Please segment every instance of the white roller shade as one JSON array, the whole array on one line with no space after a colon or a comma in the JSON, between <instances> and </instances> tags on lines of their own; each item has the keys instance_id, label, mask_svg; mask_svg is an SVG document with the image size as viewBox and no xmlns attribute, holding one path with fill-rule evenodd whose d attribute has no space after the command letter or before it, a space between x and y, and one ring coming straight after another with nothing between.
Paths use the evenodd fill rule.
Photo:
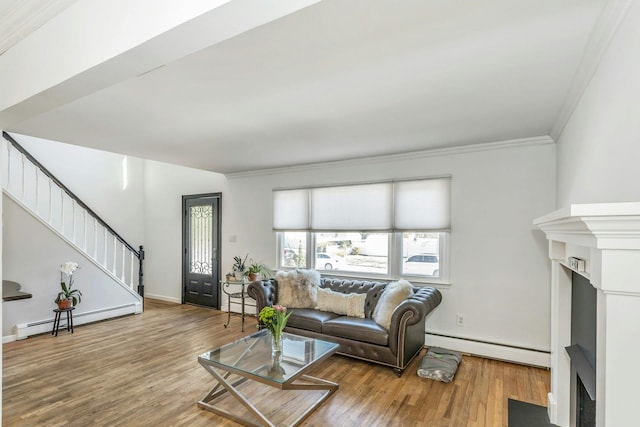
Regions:
<instances>
[{"instance_id":1,"label":"white roller shade","mask_svg":"<svg viewBox=\"0 0 640 427\"><path fill-rule=\"evenodd\" d=\"M392 182L274 191L274 231L297 231L301 230L320 231L448 231L450 227L450 178L440 178L409 181Z\"/></svg>"},{"instance_id":2,"label":"white roller shade","mask_svg":"<svg viewBox=\"0 0 640 427\"><path fill-rule=\"evenodd\" d=\"M311 189L311 229L320 231L324 230L333 231L365 231L392 230L392 192L393 188L391 183L372 184L334 187Z\"/></svg>"},{"instance_id":3,"label":"white roller shade","mask_svg":"<svg viewBox=\"0 0 640 427\"><path fill-rule=\"evenodd\" d=\"M309 189L299 189L297 190L288 190L274 191L273 195L274 205L274 215L273 230L283 230L293 231L298 230L308 230L310 225L309 222Z\"/></svg>"},{"instance_id":4,"label":"white roller shade","mask_svg":"<svg viewBox=\"0 0 640 427\"><path fill-rule=\"evenodd\" d=\"M450 229L450 179L431 179L427 180L398 182L394 183L395 202L394 215L394 229L401 231L444 231Z\"/></svg>"}]
</instances>

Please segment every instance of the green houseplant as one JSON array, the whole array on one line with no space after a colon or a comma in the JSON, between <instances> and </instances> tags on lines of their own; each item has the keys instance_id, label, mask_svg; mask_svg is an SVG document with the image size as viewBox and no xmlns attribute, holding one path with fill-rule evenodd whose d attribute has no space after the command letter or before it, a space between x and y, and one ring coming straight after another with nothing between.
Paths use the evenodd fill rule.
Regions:
<instances>
[{"instance_id":1,"label":"green houseplant","mask_svg":"<svg viewBox=\"0 0 640 427\"><path fill-rule=\"evenodd\" d=\"M266 279L271 276L271 271L265 264L260 262L256 262L252 260L247 270L246 274L250 281L254 281L258 279L258 275L262 275L262 277Z\"/></svg>"},{"instance_id":2,"label":"green houseplant","mask_svg":"<svg viewBox=\"0 0 640 427\"><path fill-rule=\"evenodd\" d=\"M246 261L248 257L248 253L246 256L245 254L244 260L242 257L238 256L234 256L234 263L232 267L236 280L243 280L244 276L246 273Z\"/></svg>"},{"instance_id":3,"label":"green houseplant","mask_svg":"<svg viewBox=\"0 0 640 427\"><path fill-rule=\"evenodd\" d=\"M54 302L58 305L59 309L64 309L72 306L75 307L81 300L82 292L77 289L72 289L74 272L79 268L79 264L69 261L61 265L60 269L61 275L61 283L60 281L61 290L58 294ZM68 276L68 284L64 281L64 276Z\"/></svg>"}]
</instances>

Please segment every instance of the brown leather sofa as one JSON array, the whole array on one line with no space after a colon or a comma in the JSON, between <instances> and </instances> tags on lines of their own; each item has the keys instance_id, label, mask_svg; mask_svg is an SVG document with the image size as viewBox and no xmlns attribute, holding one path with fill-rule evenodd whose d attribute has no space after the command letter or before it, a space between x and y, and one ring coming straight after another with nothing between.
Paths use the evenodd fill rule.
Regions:
<instances>
[{"instance_id":1,"label":"brown leather sofa","mask_svg":"<svg viewBox=\"0 0 640 427\"><path fill-rule=\"evenodd\" d=\"M392 316L390 329L386 330L372 319L373 311L387 283L321 278L320 287L343 293L366 293L365 306L365 318L355 318L309 308L294 308L284 331L291 333L335 342L341 345L337 353L344 355L392 367L398 376L402 375L403 371L424 346L425 334L425 317L440 304L442 297L440 292L432 287L414 287L414 294L398 306ZM278 303L278 282L274 279L252 282L248 288L248 295L256 300L258 313L264 306L271 306Z\"/></svg>"}]
</instances>

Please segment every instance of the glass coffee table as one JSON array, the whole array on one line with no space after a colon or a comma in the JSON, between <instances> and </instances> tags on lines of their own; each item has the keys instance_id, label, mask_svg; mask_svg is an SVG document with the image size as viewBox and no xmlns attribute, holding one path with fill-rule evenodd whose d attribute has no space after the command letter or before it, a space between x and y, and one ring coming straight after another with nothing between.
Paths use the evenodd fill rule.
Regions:
<instances>
[{"instance_id":1,"label":"glass coffee table","mask_svg":"<svg viewBox=\"0 0 640 427\"><path fill-rule=\"evenodd\" d=\"M253 381L282 390L313 391L323 391L304 412L300 413L290 426L295 426L301 423L308 415L325 401L338 387L337 383L305 375L310 368L327 358L337 351L339 345L331 342L284 333L284 342L282 354L278 356L272 354L271 335L267 330L262 330L246 337L199 355L198 361L218 382L204 398L197 403L199 407L235 421L246 426L275 426L263 413L238 390L238 386L248 381ZM250 420L216 404L229 393L250 412L257 420Z\"/></svg>"}]
</instances>

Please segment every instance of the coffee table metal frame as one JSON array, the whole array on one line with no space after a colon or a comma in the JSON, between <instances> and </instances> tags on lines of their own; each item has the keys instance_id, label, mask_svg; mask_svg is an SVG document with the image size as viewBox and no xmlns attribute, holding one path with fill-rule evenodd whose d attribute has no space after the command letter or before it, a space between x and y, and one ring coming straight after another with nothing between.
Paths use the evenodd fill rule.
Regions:
<instances>
[{"instance_id":1,"label":"coffee table metal frame","mask_svg":"<svg viewBox=\"0 0 640 427\"><path fill-rule=\"evenodd\" d=\"M317 359L305 364L286 381L280 382L259 374L260 370L251 373L241 369L237 369L231 365L210 360L201 355L198 359L199 363L219 382L197 403L199 407L235 421L246 426L276 426L238 390L237 386L249 380L255 381L282 390L319 391L325 391L314 403L293 422L291 426L297 426L338 389L339 385L330 381L306 375L305 372L318 363L326 359L336 352L339 346L337 345ZM227 393L236 399L253 415L258 419L258 423L215 406L212 402ZM240 360L253 349L258 341L254 341L246 350L239 355L238 360ZM234 374L240 377L233 382L229 381L229 377ZM266 333L264 330L250 336L251 337ZM297 337L290 334L284 334L292 336Z\"/></svg>"}]
</instances>

